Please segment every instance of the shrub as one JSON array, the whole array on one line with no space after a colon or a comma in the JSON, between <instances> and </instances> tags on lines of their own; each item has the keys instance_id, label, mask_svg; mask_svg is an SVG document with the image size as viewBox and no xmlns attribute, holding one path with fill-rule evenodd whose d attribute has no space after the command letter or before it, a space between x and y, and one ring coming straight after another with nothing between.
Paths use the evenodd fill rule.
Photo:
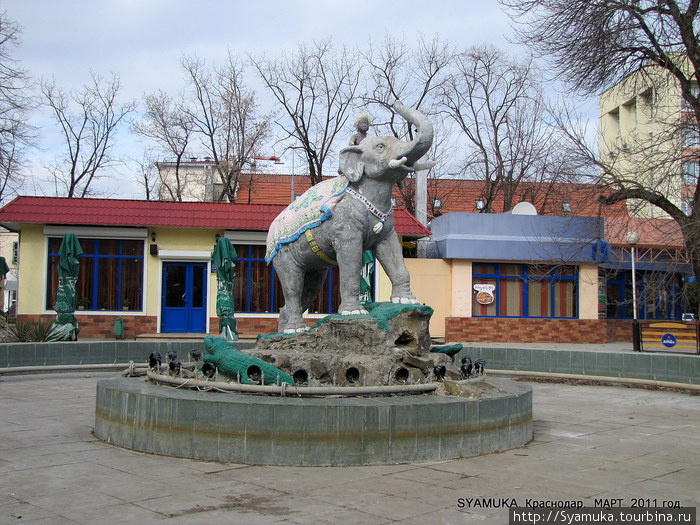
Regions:
<instances>
[{"instance_id":1,"label":"shrub","mask_svg":"<svg viewBox=\"0 0 700 525\"><path fill-rule=\"evenodd\" d=\"M11 342L42 342L47 341L48 336L51 331L53 325L52 321L38 320L40 321L20 321L8 327Z\"/></svg>"}]
</instances>

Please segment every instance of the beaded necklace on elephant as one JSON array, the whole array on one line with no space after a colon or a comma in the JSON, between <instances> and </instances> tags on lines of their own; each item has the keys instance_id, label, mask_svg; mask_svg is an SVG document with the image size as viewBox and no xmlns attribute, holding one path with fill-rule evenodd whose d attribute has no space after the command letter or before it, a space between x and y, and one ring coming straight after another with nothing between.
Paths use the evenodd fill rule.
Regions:
<instances>
[{"instance_id":1,"label":"beaded necklace on elephant","mask_svg":"<svg viewBox=\"0 0 700 525\"><path fill-rule=\"evenodd\" d=\"M389 216L393 210L389 210L388 214L382 212L372 203L364 196L348 186L345 191L350 195L355 198L362 202L366 207L380 222L374 225L373 230L376 235L381 232L384 223Z\"/></svg>"}]
</instances>

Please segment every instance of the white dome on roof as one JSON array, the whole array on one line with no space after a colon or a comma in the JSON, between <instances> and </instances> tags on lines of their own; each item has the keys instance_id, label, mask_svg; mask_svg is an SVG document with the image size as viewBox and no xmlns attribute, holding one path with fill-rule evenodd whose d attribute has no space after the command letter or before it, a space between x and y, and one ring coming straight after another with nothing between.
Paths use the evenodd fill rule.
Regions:
<instances>
[{"instance_id":1,"label":"white dome on roof","mask_svg":"<svg viewBox=\"0 0 700 525\"><path fill-rule=\"evenodd\" d=\"M533 204L528 202L524 201L517 204L509 211L505 212L510 214L517 215L537 215L537 211Z\"/></svg>"}]
</instances>

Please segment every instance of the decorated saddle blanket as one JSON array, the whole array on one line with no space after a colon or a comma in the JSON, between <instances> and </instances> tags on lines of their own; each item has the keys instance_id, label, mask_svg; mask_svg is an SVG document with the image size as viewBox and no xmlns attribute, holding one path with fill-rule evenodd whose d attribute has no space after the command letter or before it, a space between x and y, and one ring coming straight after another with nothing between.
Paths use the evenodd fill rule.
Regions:
<instances>
[{"instance_id":1,"label":"decorated saddle blanket","mask_svg":"<svg viewBox=\"0 0 700 525\"><path fill-rule=\"evenodd\" d=\"M267 249L265 259L269 265L281 247L296 240L308 230L319 225L332 216L333 209L342 197L349 183L348 179L343 174L327 180L313 186L281 212L271 224L267 237Z\"/></svg>"}]
</instances>

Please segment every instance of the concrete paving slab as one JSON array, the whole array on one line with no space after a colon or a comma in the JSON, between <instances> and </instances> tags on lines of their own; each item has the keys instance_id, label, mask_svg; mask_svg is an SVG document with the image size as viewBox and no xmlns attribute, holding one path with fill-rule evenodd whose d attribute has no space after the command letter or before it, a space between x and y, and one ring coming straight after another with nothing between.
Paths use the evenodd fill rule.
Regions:
<instances>
[{"instance_id":1,"label":"concrete paving slab","mask_svg":"<svg viewBox=\"0 0 700 525\"><path fill-rule=\"evenodd\" d=\"M85 523L92 519L92 523L103 523L112 525L147 524L162 521L163 517L158 514L133 504L125 504L123 502L115 505L103 507L90 507L86 508L77 506L72 509L68 509L63 512L64 516L71 524L80 523Z\"/></svg>"},{"instance_id":2,"label":"concrete paving slab","mask_svg":"<svg viewBox=\"0 0 700 525\"><path fill-rule=\"evenodd\" d=\"M0 383L0 523L62 524L127 523L209 524L213 523L374 524L396 523L421 524L508 523L508 509L499 504L502 498L514 499L523 506L527 500L581 500L592 507L596 498L643 498L678 501L685 506L699 506L700 457L697 453L697 436L700 431L699 397L681 393L617 387L533 383L535 440L526 446L489 456L415 464L341 468L263 467L154 456L126 450L99 441L90 433L94 422L95 382L113 373L5 377Z\"/></svg>"}]
</instances>

